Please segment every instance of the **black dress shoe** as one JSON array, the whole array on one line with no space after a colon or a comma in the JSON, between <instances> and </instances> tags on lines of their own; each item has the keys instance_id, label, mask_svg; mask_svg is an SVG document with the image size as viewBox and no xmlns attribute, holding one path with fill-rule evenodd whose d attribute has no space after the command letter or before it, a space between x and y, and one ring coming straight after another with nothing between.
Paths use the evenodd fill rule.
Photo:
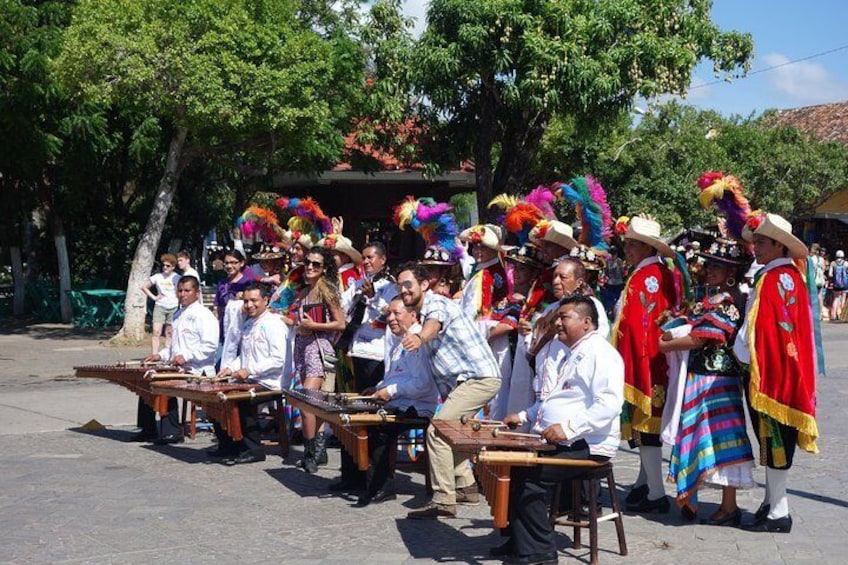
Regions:
<instances>
[{"instance_id":1,"label":"black dress shoe","mask_svg":"<svg viewBox=\"0 0 848 565\"><path fill-rule=\"evenodd\" d=\"M730 525L735 527L739 527L741 523L741 519L742 515L741 510L737 508L736 510L730 513L717 516L715 515L709 518L701 520L701 524L705 525L720 526L726 526Z\"/></svg>"},{"instance_id":2,"label":"black dress shoe","mask_svg":"<svg viewBox=\"0 0 848 565\"><path fill-rule=\"evenodd\" d=\"M770 504L763 502L756 511L754 515L754 522L761 522L766 519L768 514L770 511Z\"/></svg>"},{"instance_id":3,"label":"black dress shoe","mask_svg":"<svg viewBox=\"0 0 848 565\"><path fill-rule=\"evenodd\" d=\"M742 525L742 529L747 531L756 532L785 533L791 533L792 521L791 514L783 517L774 519L769 519L766 515L766 518L760 521L754 521L753 523Z\"/></svg>"},{"instance_id":4,"label":"black dress shoe","mask_svg":"<svg viewBox=\"0 0 848 565\"><path fill-rule=\"evenodd\" d=\"M341 479L331 483L327 487L328 491L344 493L354 491L364 490L366 488L365 484L359 483L355 481Z\"/></svg>"},{"instance_id":5,"label":"black dress shoe","mask_svg":"<svg viewBox=\"0 0 848 565\"><path fill-rule=\"evenodd\" d=\"M505 557L512 556L514 552L514 548L513 544L512 539L506 540L506 542L499 546L494 547L489 549L489 555L493 557Z\"/></svg>"},{"instance_id":6,"label":"black dress shoe","mask_svg":"<svg viewBox=\"0 0 848 565\"><path fill-rule=\"evenodd\" d=\"M130 437L129 440L131 442L155 442L159 437L155 434L151 434L144 432L139 432Z\"/></svg>"},{"instance_id":7,"label":"black dress shoe","mask_svg":"<svg viewBox=\"0 0 848 565\"><path fill-rule=\"evenodd\" d=\"M636 504L640 502L648 496L649 488L647 484L636 487L632 487L630 491L625 498L625 504L630 505Z\"/></svg>"},{"instance_id":8,"label":"black dress shoe","mask_svg":"<svg viewBox=\"0 0 848 565\"><path fill-rule=\"evenodd\" d=\"M232 450L219 448L211 448L206 450L205 452L209 457L218 458L233 458L237 456L238 452Z\"/></svg>"},{"instance_id":9,"label":"black dress shoe","mask_svg":"<svg viewBox=\"0 0 848 565\"><path fill-rule=\"evenodd\" d=\"M154 445L165 445L176 444L184 442L184 436L175 434L169 434L159 438L154 441Z\"/></svg>"},{"instance_id":10,"label":"black dress shoe","mask_svg":"<svg viewBox=\"0 0 848 565\"><path fill-rule=\"evenodd\" d=\"M656 500L651 500L646 497L636 504L628 504L625 508L629 511L639 513L650 513L654 512L661 513L668 513L670 509L670 505L668 497L664 496Z\"/></svg>"},{"instance_id":11,"label":"black dress shoe","mask_svg":"<svg viewBox=\"0 0 848 565\"><path fill-rule=\"evenodd\" d=\"M387 501L397 499L397 495L394 491L386 490L380 490L373 494L366 494L359 497L354 505L357 508L361 508L373 504L378 504Z\"/></svg>"},{"instance_id":12,"label":"black dress shoe","mask_svg":"<svg viewBox=\"0 0 848 565\"><path fill-rule=\"evenodd\" d=\"M234 458L227 461L227 465L233 465L246 464L265 461L266 457L264 454L258 455L250 451L245 451Z\"/></svg>"},{"instance_id":13,"label":"black dress shoe","mask_svg":"<svg viewBox=\"0 0 848 565\"><path fill-rule=\"evenodd\" d=\"M518 556L508 556L504 559L504 563L511 565L556 565L558 562L558 555L555 551L551 553L537 554L522 557Z\"/></svg>"},{"instance_id":14,"label":"black dress shoe","mask_svg":"<svg viewBox=\"0 0 848 565\"><path fill-rule=\"evenodd\" d=\"M697 511L687 504L681 507L681 514L684 519L690 522L694 522L697 518Z\"/></svg>"}]
</instances>

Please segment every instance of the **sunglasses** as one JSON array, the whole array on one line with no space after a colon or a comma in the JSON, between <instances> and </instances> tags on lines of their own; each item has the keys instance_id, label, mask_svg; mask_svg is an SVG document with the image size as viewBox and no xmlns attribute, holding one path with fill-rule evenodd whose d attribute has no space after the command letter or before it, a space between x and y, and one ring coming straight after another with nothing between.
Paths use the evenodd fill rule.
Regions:
<instances>
[{"instance_id":1,"label":"sunglasses","mask_svg":"<svg viewBox=\"0 0 848 565\"><path fill-rule=\"evenodd\" d=\"M404 281L404 282L396 284L397 289L400 290L402 289L411 290L414 288L414 283L411 281Z\"/></svg>"},{"instance_id":2,"label":"sunglasses","mask_svg":"<svg viewBox=\"0 0 848 565\"><path fill-rule=\"evenodd\" d=\"M306 267L311 267L316 269L320 269L324 268L324 264L323 262L313 261L308 260L304 262Z\"/></svg>"}]
</instances>

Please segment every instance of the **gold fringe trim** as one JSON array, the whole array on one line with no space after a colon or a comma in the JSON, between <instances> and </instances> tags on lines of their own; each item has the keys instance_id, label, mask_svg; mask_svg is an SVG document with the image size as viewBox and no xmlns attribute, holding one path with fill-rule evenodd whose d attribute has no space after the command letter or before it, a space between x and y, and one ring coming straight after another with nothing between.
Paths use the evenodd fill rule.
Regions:
<instances>
[{"instance_id":1,"label":"gold fringe trim","mask_svg":"<svg viewBox=\"0 0 848 565\"><path fill-rule=\"evenodd\" d=\"M755 297L747 319L748 325L748 347L751 355L749 393L751 404L754 409L767 415L785 425L792 426L798 430L798 444L803 450L813 453L819 453L815 440L819 437L817 425L814 417L799 410L792 408L769 397L760 391L761 377L756 354L756 323L762 286L766 277L764 275L757 283L755 290Z\"/></svg>"}]
</instances>

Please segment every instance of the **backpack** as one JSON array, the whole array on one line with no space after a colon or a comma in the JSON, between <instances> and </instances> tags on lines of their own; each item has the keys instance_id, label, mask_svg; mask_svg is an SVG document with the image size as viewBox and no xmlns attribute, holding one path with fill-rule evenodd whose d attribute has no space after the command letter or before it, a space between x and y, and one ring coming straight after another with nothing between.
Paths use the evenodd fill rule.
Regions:
<instances>
[{"instance_id":1,"label":"backpack","mask_svg":"<svg viewBox=\"0 0 848 565\"><path fill-rule=\"evenodd\" d=\"M834 265L834 271L833 282L835 290L844 290L848 289L848 266L844 263Z\"/></svg>"}]
</instances>

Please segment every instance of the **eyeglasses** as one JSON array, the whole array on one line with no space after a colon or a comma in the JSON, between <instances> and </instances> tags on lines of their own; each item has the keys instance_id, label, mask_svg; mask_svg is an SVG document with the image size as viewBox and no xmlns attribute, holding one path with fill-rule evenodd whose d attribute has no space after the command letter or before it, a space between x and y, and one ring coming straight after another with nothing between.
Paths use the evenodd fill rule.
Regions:
<instances>
[{"instance_id":1,"label":"eyeglasses","mask_svg":"<svg viewBox=\"0 0 848 565\"><path fill-rule=\"evenodd\" d=\"M316 269L320 269L324 268L324 264L323 262L313 261L308 260L304 262L306 267L311 267Z\"/></svg>"},{"instance_id":2,"label":"eyeglasses","mask_svg":"<svg viewBox=\"0 0 848 565\"><path fill-rule=\"evenodd\" d=\"M414 284L413 281L408 280L401 283L397 283L396 286L398 290L404 289L408 290L412 290L414 288Z\"/></svg>"}]
</instances>

